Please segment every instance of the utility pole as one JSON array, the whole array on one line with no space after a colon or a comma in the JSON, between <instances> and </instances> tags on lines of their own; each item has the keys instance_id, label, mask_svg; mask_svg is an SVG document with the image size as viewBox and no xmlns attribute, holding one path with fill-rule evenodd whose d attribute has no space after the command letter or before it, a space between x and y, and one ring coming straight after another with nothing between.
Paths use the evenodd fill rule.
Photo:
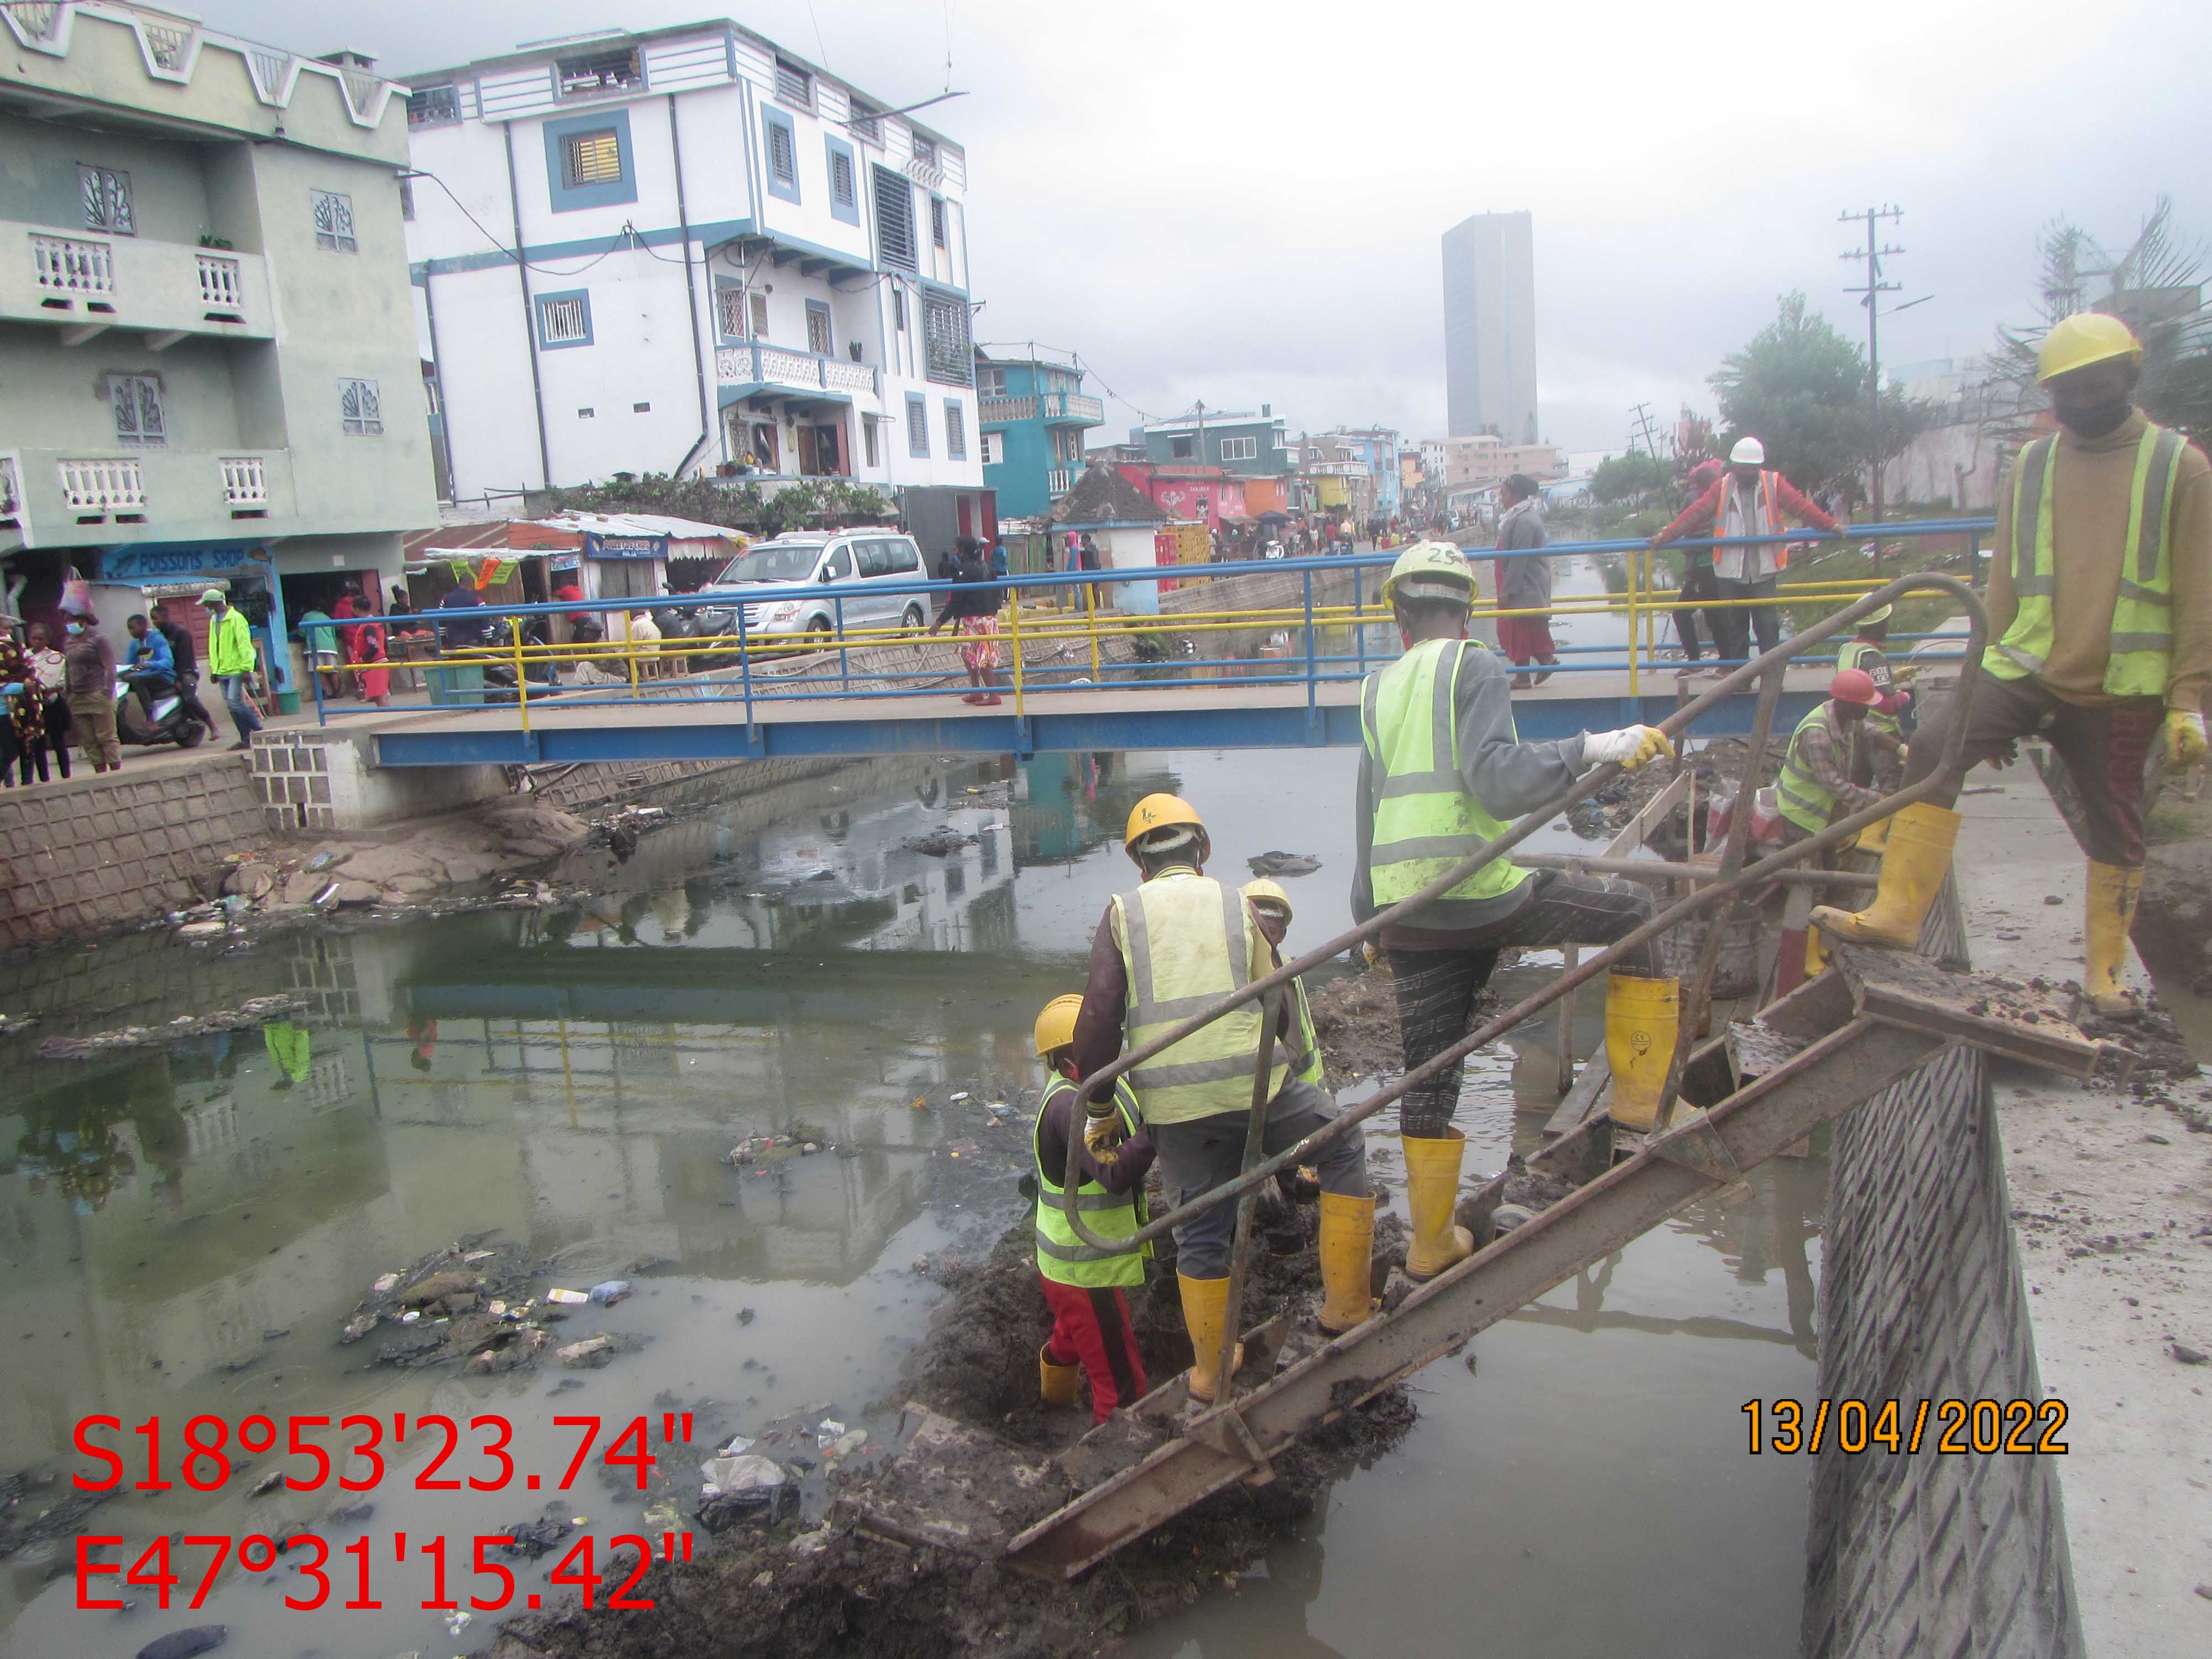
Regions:
<instances>
[{"instance_id":1,"label":"utility pole","mask_svg":"<svg viewBox=\"0 0 2212 1659\"><path fill-rule=\"evenodd\" d=\"M1631 414L1639 426L1646 453L1655 459L1659 455L1648 403L1640 402L1632 407Z\"/></svg>"},{"instance_id":2,"label":"utility pole","mask_svg":"<svg viewBox=\"0 0 2212 1659\"><path fill-rule=\"evenodd\" d=\"M1841 258L1866 261L1864 287L1844 290L1860 295L1868 314L1872 521L1879 526L1884 513L1881 444L1880 430L1881 392L1878 325L1881 295L1899 289L1900 284L1882 281L1881 259L1905 252L1901 246L1881 244L1878 228L1881 220L1901 221L1902 211L1893 205L1839 214L1839 222L1863 222L1866 237L1865 247L1846 250ZM1874 544L1875 574L1881 574L1881 552L1878 534Z\"/></svg>"}]
</instances>

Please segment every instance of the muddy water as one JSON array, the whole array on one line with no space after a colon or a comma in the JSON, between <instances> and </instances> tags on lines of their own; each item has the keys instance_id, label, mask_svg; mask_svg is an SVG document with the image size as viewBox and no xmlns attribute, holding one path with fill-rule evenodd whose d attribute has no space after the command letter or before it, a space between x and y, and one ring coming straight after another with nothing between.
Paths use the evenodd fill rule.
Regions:
<instances>
[{"instance_id":1,"label":"muddy water","mask_svg":"<svg viewBox=\"0 0 2212 1659\"><path fill-rule=\"evenodd\" d=\"M1188 793L1207 811L1224 875L1268 848L1318 854L1322 871L1294 882L1297 946L1346 926L1352 754L1045 757L1016 767L890 762L691 811L618 867L592 853L567 872L598 889L589 903L274 938L230 957L148 939L0 968L0 1009L52 1008L37 1035L147 1024L284 989L309 1000L293 1030L236 1034L70 1064L35 1060L22 1037L3 1046L0 1395L13 1403L5 1472L78 1468L71 1430L88 1413L161 1423L168 1467L191 1417L372 1414L383 1421L389 1470L371 1492L126 1492L72 1529L122 1536L126 1565L157 1534L276 1533L365 1498L374 1513L325 1530L339 1586L323 1612L288 1611L298 1577L225 1570L197 1613L132 1588L131 1612L76 1610L70 1535L19 1550L0 1576L0 1654L105 1659L189 1624L227 1624L233 1652L366 1659L481 1649L495 1614L449 1635L421 1546L443 1534L464 1603L468 1536L506 1530L551 1506L602 1538L660 1525L627 1475L555 1492L575 1437L552 1417L695 1412L697 1439L726 1437L799 1408L878 1430L934 1294L912 1268L920 1255L976 1248L1018 1212L1005 1171L1019 1145L979 1109L1035 1085L1028 1028L1042 1000L1073 988L1104 900L1128 880L1117 833L1133 800L1155 787ZM1140 1654L1355 1653L1484 1635L1548 1653L1791 1650L1802 1575L1803 1467L1742 1455L1741 1401L1809 1389L1821 1170L1813 1161L1760 1172L1749 1203L1686 1215L1475 1344L1476 1374L1455 1361L1419 1378L1422 1423L1389 1461L1338 1482L1318 1514L1241 1586L1137 1638ZM370 1365L385 1332L344 1348L333 1337L374 1279L455 1239L494 1229L526 1243L563 1286L627 1277L636 1293L613 1309L577 1309L556 1340L606 1331L639 1344L605 1370L477 1377ZM1481 1169L1532 1140L1551 1102L1550 1030L1470 1064L1462 1114ZM438 1437L389 1443L392 1415L507 1418L517 1482L500 1492L419 1490ZM725 1161L737 1140L799 1130L834 1150L753 1170ZM376 1608L340 1609L356 1588L343 1545L367 1536ZM946 823L975 841L939 859L907 843ZM551 1558L514 1565L521 1594L544 1594ZM486 1474L474 1436L441 1475ZM1395 1141L1376 1138L1377 1171L1402 1183ZM179 1551L176 1569L196 1582L205 1552ZM1587 1003L1576 1047L1602 1036Z\"/></svg>"}]
</instances>

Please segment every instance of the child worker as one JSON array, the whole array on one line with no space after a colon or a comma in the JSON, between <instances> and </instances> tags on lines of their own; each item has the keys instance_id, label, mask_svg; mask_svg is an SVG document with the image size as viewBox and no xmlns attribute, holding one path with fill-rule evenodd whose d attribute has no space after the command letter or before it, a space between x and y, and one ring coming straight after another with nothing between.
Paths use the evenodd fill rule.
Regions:
<instances>
[{"instance_id":1,"label":"child worker","mask_svg":"<svg viewBox=\"0 0 2212 1659\"><path fill-rule=\"evenodd\" d=\"M1097 1257L1071 1229L1062 1206L1068 1147L1073 1140L1083 1179L1076 1197L1085 1225L1100 1237L1132 1237L1145 1222L1143 1185L1155 1152L1127 1081L1115 1082L1116 1103L1128 1135L1116 1145L1095 1153L1083 1144L1085 1115L1072 1043L1083 997L1070 994L1048 1002L1035 1023L1035 1049L1050 1071L1032 1137L1039 1188L1034 1231L1040 1283L1054 1319L1052 1334L1040 1352L1040 1398L1049 1407L1076 1404L1078 1368L1088 1374L1094 1420L1103 1424L1117 1406L1133 1405L1148 1391L1125 1291L1143 1285L1150 1248Z\"/></svg>"}]
</instances>

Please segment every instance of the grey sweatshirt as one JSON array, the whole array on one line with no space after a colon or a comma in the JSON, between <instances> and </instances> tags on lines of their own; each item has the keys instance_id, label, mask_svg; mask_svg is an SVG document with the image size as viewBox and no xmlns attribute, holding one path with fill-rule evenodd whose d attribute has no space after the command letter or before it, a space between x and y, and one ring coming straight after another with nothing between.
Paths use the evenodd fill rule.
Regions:
<instances>
[{"instance_id":1,"label":"grey sweatshirt","mask_svg":"<svg viewBox=\"0 0 2212 1659\"><path fill-rule=\"evenodd\" d=\"M1516 738L1504 660L1477 642L1453 642L1464 653L1455 687L1455 720L1462 786L1495 817L1509 821L1546 803L1589 769L1583 757L1583 734L1555 742L1522 743ZM1455 933L1490 927L1510 917L1533 897L1526 879L1513 890L1488 900L1438 900L1419 913L1419 927L1389 930L1401 948L1422 948L1420 934ZM1375 756L1363 745L1355 823L1357 853L1351 899L1355 921L1364 922L1376 913L1370 869L1377 787ZM1454 941L1439 938L1431 943L1442 949Z\"/></svg>"}]
</instances>

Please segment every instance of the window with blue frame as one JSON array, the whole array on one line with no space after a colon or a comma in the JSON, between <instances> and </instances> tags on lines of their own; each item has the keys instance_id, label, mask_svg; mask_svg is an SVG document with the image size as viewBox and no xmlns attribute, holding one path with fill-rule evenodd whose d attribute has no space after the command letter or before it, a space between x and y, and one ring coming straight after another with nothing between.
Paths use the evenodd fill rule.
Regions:
<instances>
[{"instance_id":1,"label":"window with blue frame","mask_svg":"<svg viewBox=\"0 0 2212 1659\"><path fill-rule=\"evenodd\" d=\"M628 110L613 108L593 114L545 122L544 129L547 155L550 206L556 213L632 203L638 199Z\"/></svg>"},{"instance_id":2,"label":"window with blue frame","mask_svg":"<svg viewBox=\"0 0 2212 1659\"><path fill-rule=\"evenodd\" d=\"M541 294L535 296L541 349L549 349L591 345L593 340L589 295L587 289Z\"/></svg>"},{"instance_id":3,"label":"window with blue frame","mask_svg":"<svg viewBox=\"0 0 2212 1659\"><path fill-rule=\"evenodd\" d=\"M908 393L906 398L909 457L926 459L930 455L927 407L926 398L921 395Z\"/></svg>"},{"instance_id":4,"label":"window with blue frame","mask_svg":"<svg viewBox=\"0 0 2212 1659\"><path fill-rule=\"evenodd\" d=\"M857 226L860 222L857 192L857 167L852 146L833 137L825 136L830 204L833 218Z\"/></svg>"},{"instance_id":5,"label":"window with blue frame","mask_svg":"<svg viewBox=\"0 0 2212 1659\"><path fill-rule=\"evenodd\" d=\"M768 189L770 195L797 204L801 198L798 172L795 131L790 117L781 110L764 106L762 112Z\"/></svg>"},{"instance_id":6,"label":"window with blue frame","mask_svg":"<svg viewBox=\"0 0 2212 1659\"><path fill-rule=\"evenodd\" d=\"M946 399L944 407L948 459L958 460L966 459L967 447L963 405L957 399Z\"/></svg>"}]
</instances>

